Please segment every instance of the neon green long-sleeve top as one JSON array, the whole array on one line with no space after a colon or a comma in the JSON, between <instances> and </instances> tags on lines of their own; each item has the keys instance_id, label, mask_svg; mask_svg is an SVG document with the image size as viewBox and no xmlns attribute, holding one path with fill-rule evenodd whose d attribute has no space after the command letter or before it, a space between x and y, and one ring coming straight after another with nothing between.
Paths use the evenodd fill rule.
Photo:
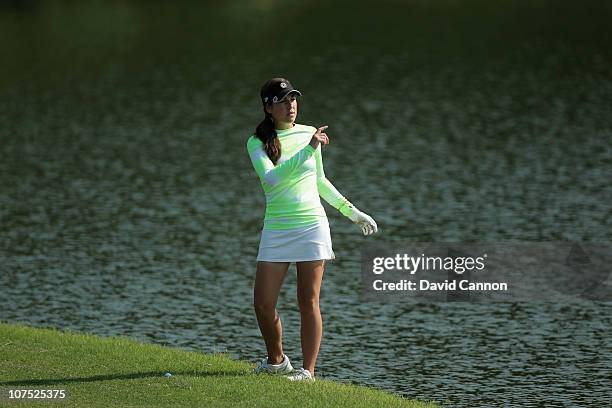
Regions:
<instances>
[{"instance_id":1,"label":"neon green long-sleeve top","mask_svg":"<svg viewBox=\"0 0 612 408\"><path fill-rule=\"evenodd\" d=\"M275 166L265 152L263 144L257 136L253 135L247 140L247 149L254 168L260 180L266 199L266 208L264 220L264 229L282 230L302 227L314 224L320 221L326 214L319 197L323 199L347 217L351 214L353 206L346 198L345 199L324 175L320 143L316 150L309 144L313 135L317 129L311 126L296 124L290 129L276 130L281 146L281 156Z\"/></svg>"}]
</instances>

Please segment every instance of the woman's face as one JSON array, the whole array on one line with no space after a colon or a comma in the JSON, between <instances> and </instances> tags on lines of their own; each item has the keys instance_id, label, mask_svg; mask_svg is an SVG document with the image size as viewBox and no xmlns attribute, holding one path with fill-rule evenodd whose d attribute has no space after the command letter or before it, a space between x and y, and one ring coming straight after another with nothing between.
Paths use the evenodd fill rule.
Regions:
<instances>
[{"instance_id":1,"label":"woman's face","mask_svg":"<svg viewBox=\"0 0 612 408\"><path fill-rule=\"evenodd\" d=\"M289 94L283 101L266 105L266 111L271 114L274 120L275 128L282 129L291 127L295 121L297 116L297 94Z\"/></svg>"}]
</instances>

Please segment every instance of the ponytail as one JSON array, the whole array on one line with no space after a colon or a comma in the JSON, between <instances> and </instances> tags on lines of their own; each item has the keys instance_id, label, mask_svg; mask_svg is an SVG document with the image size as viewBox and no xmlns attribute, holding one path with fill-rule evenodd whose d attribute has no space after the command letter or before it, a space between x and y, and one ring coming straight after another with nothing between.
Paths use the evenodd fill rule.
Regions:
<instances>
[{"instance_id":1,"label":"ponytail","mask_svg":"<svg viewBox=\"0 0 612 408\"><path fill-rule=\"evenodd\" d=\"M276 165L281 155L281 147L279 139L276 132L272 116L266 111L264 106L265 117L256 128L255 135L261 140L264 145L264 149L273 164Z\"/></svg>"}]
</instances>

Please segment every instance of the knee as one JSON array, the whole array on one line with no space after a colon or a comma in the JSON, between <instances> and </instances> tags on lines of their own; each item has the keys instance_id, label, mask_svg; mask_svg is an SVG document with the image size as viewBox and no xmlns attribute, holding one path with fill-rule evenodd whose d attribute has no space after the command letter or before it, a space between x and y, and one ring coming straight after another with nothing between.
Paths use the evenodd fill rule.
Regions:
<instances>
[{"instance_id":1,"label":"knee","mask_svg":"<svg viewBox=\"0 0 612 408\"><path fill-rule=\"evenodd\" d=\"M319 310L319 300L316 298L309 297L309 298L302 299L298 299L298 303L299 309L301 314L308 314L317 313Z\"/></svg>"},{"instance_id":2,"label":"knee","mask_svg":"<svg viewBox=\"0 0 612 408\"><path fill-rule=\"evenodd\" d=\"M257 315L264 316L274 316L276 312L276 306L274 303L263 301L257 301L257 299L254 303L254 308Z\"/></svg>"}]
</instances>

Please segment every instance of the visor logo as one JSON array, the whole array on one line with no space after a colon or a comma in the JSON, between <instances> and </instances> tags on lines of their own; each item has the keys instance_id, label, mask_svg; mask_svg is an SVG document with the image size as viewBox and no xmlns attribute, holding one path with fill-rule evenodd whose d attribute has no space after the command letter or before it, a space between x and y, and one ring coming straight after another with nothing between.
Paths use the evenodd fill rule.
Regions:
<instances>
[{"instance_id":1,"label":"visor logo","mask_svg":"<svg viewBox=\"0 0 612 408\"><path fill-rule=\"evenodd\" d=\"M281 82L280 85L280 87L284 89L285 88L287 87L287 84L283 82Z\"/></svg>"}]
</instances>

